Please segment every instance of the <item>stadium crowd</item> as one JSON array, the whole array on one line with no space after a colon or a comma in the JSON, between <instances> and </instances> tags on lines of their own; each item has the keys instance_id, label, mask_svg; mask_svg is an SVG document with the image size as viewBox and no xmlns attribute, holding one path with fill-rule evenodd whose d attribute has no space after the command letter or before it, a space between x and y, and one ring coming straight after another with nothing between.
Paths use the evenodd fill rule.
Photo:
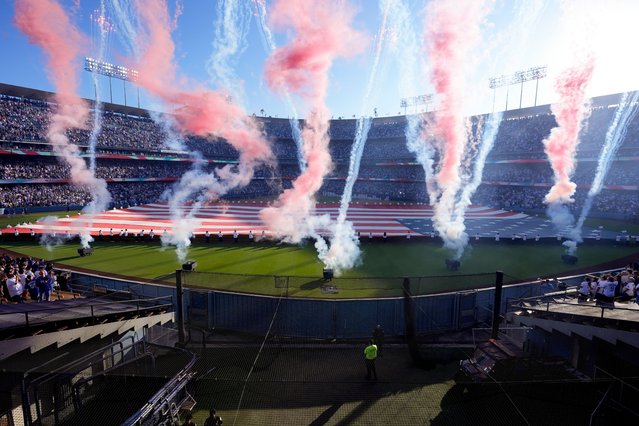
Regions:
<instances>
[{"instance_id":1,"label":"stadium crowd","mask_svg":"<svg viewBox=\"0 0 639 426\"><path fill-rule=\"evenodd\" d=\"M179 151L197 150L210 156L237 158L237 151L227 144L216 140L211 141L192 136L182 140L169 141L170 137L164 129L148 117L132 116L105 111L101 121L102 129L97 138L96 146L99 150L146 152L160 152L167 149L174 151L176 146L180 147ZM20 99L4 96L0 98L0 140L7 141L46 142L46 131L52 110L49 104L42 101L27 99ZM88 146L91 133L90 129L74 129L67 132L70 142L80 146ZM87 123L93 122L92 111Z\"/></svg>"},{"instance_id":2,"label":"stadium crowd","mask_svg":"<svg viewBox=\"0 0 639 426\"><path fill-rule=\"evenodd\" d=\"M150 161L131 161L101 160L97 159L95 173L98 178L110 179L127 178L163 178L167 177L178 178L190 168L191 164L186 162ZM5 160L0 165L0 180L25 179L69 179L70 173L70 167L59 162L54 158L45 158L41 159L23 158Z\"/></svg>"},{"instance_id":3,"label":"stadium crowd","mask_svg":"<svg viewBox=\"0 0 639 426\"><path fill-rule=\"evenodd\" d=\"M34 207L65 206L81 206L91 201L92 197L87 191L67 184L20 184L18 185L0 185L0 208L4 208L7 214L10 210ZM129 182L125 183L111 183L107 185L112 198L112 206L119 207L155 202L159 200L166 189L170 188L171 182Z\"/></svg>"},{"instance_id":4,"label":"stadium crowd","mask_svg":"<svg viewBox=\"0 0 639 426\"><path fill-rule=\"evenodd\" d=\"M483 181L500 181L518 183L541 183L549 185L553 184L553 174L550 166L547 162L530 164L518 163L494 164L484 170ZM638 182L637 166L636 161L618 161L607 175L604 184L609 185L636 185ZM571 180L576 183L582 185L590 185L595 176L597 168L597 163L593 161L588 162L579 162Z\"/></svg>"},{"instance_id":5,"label":"stadium crowd","mask_svg":"<svg viewBox=\"0 0 639 426\"><path fill-rule=\"evenodd\" d=\"M613 308L614 306L613 302L617 301L635 303L639 304L639 270L635 269L635 265L629 265L622 270L601 274L591 274L584 276L583 280L577 287L580 302L584 302L595 301L597 305L602 305Z\"/></svg>"},{"instance_id":6,"label":"stadium crowd","mask_svg":"<svg viewBox=\"0 0 639 426\"><path fill-rule=\"evenodd\" d=\"M68 179L69 169L52 155L11 155L12 151L50 151L45 134L52 108L47 102L0 95L0 149L6 150L0 159L0 207L22 207L85 204L91 196L82 189L65 184L23 183L24 179ZM512 111L505 113L483 174L483 183L473 198L473 202L509 209L544 209L543 198L553 180L553 174L547 162L498 162L505 159L545 159L543 140L557 123L547 107L538 107L530 110ZM151 157L183 157L191 150L197 150L210 159L236 159L239 153L225 141L191 137L168 144L169 133L147 116L129 116L107 110L103 115L102 128L97 141L97 176L106 179L158 179L175 180L191 167L190 162L178 161L101 159L98 155L109 153L141 153ZM406 146L404 133L406 124L405 117L374 119L370 129L354 191L356 197L394 201L428 202L424 172ZM271 141L279 163L277 169L264 168L256 170L253 182L246 187L232 190L227 197L272 197L291 185L291 179L299 174L297 146L292 138L290 119L256 117ZM588 122L583 131L578 157L587 161L579 161L573 180L584 187L590 184L596 170L596 157L617 107L594 104ZM320 191L320 195L341 196L357 124L356 119L332 120L330 131L332 139L330 145L334 168ZM155 201L172 183L168 182L117 182L108 185L116 207ZM614 163L604 184L611 185L636 185L639 180L639 170L636 166L639 152L639 138L627 137L619 152L623 159ZM620 213L629 217L636 217L639 210L639 198L637 190L607 190L595 199L594 210L600 212ZM477 116L468 121L473 135L481 135L489 116ZM90 131L76 129L69 132L71 141L84 147L88 143ZM579 189L572 209L579 209L585 198L585 189ZM627 130L629 135L639 134L639 119L634 119ZM214 165L204 169L211 172ZM427 130L423 123L420 132Z\"/></svg>"},{"instance_id":7,"label":"stadium crowd","mask_svg":"<svg viewBox=\"0 0 639 426\"><path fill-rule=\"evenodd\" d=\"M29 301L38 302L46 302L51 300L53 292L61 290L66 291L70 291L65 275L59 276L55 271L52 263L30 257L12 257L5 254L0 259L0 303L8 302L21 303Z\"/></svg>"},{"instance_id":8,"label":"stadium crowd","mask_svg":"<svg viewBox=\"0 0 639 426\"><path fill-rule=\"evenodd\" d=\"M490 185L481 185L473 198L473 202L477 204L496 206L504 209L515 210L545 210L547 206L543 201L549 188ZM629 219L634 220L639 219L639 192L635 191L613 190L606 190L594 198L592 211L604 213L615 213L620 214ZM587 191L578 189L574 197L575 201L569 206L573 214L579 214L587 197Z\"/></svg>"}]
</instances>

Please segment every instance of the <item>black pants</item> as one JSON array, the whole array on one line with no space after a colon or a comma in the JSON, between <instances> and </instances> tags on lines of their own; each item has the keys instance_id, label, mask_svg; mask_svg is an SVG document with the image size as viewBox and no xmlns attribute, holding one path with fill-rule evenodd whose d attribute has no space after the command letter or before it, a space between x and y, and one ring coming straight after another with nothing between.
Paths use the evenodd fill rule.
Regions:
<instances>
[{"instance_id":1,"label":"black pants","mask_svg":"<svg viewBox=\"0 0 639 426\"><path fill-rule=\"evenodd\" d=\"M366 359L366 366L367 372L366 379L370 379L371 377L371 373L375 380L377 377L375 365L375 359Z\"/></svg>"}]
</instances>

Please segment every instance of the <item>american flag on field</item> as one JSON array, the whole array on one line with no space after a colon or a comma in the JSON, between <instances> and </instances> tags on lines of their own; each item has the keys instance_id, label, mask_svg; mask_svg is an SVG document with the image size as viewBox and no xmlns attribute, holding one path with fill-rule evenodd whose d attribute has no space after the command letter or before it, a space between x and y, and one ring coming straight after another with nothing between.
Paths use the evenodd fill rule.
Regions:
<instances>
[{"instance_id":1,"label":"american flag on field","mask_svg":"<svg viewBox=\"0 0 639 426\"><path fill-rule=\"evenodd\" d=\"M352 204L348 211L347 219L353 223L355 230L364 235L372 234L381 235L384 231L389 236L404 236L410 231L412 235L419 236L424 234L423 228L409 226L413 221L429 221L433 213L432 206L419 205L368 204ZM89 229L92 235L98 235L100 230L107 236L112 228L114 235L125 229L130 235L139 234L143 229L147 236L152 229L157 236L166 231L172 233L171 215L167 203L154 203L122 209L115 209L95 216ZM220 232L228 235L236 231L243 236L251 231L255 234L269 233L259 218L259 212L267 205L264 203L238 202L236 203L217 203L209 204L200 209L194 219L200 223L194 232L197 236L208 231L213 234ZM6 229L2 233L15 232L16 228L20 234L29 233L31 229L36 233L50 233L63 234L67 232L74 235L87 228L87 219L82 214L55 220L37 222L33 224L22 224L10 230ZM507 211L481 206L471 206L465 215L469 219L486 219L501 220L527 218L525 214ZM339 206L335 204L317 204L315 215L329 214L334 221L337 217ZM188 214L190 206L184 205L184 215Z\"/></svg>"}]
</instances>

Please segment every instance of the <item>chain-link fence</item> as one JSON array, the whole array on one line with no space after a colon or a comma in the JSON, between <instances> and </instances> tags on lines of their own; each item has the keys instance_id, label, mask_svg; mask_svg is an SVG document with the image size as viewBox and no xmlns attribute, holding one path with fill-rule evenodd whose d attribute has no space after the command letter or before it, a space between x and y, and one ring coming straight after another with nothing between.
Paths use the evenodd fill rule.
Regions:
<instances>
[{"instance_id":1,"label":"chain-link fence","mask_svg":"<svg viewBox=\"0 0 639 426\"><path fill-rule=\"evenodd\" d=\"M460 330L491 322L497 274L491 273L465 275L418 277L384 277L374 278L344 277L332 278L262 275L247 275L186 271L180 270L183 318L191 325L203 330L218 329L254 334L264 333L275 308L281 301L280 312L273 326L275 334L294 338L347 339L369 337L374 325L381 324L391 336L403 336L406 331L406 319L409 312L417 334L424 334ZM159 277L152 283L135 282L113 277L74 273L76 281L92 286L103 286L113 291L126 291L139 297L173 296L177 313L177 281L175 273ZM541 287L535 282L504 286L499 311L503 313L510 299L537 296Z\"/></svg>"},{"instance_id":2,"label":"chain-link fence","mask_svg":"<svg viewBox=\"0 0 639 426\"><path fill-rule=\"evenodd\" d=\"M200 287L209 289L277 296L285 295L299 297L324 298L373 298L400 297L404 295L403 284L405 277L337 277L327 278L315 276L290 276L229 274L209 272L183 271L182 278L184 287ZM495 284L495 272L489 273L463 275L410 277L410 295L421 295L490 287ZM175 273L155 279L175 283Z\"/></svg>"}]
</instances>

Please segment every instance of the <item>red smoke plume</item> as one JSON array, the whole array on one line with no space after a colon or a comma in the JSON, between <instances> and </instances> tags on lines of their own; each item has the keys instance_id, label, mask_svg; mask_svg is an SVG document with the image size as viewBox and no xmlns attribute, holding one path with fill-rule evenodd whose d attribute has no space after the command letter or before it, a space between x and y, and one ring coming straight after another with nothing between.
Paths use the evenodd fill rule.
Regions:
<instances>
[{"instance_id":1,"label":"red smoke plume","mask_svg":"<svg viewBox=\"0 0 639 426\"><path fill-rule=\"evenodd\" d=\"M441 100L433 123L427 130L433 133L440 142L442 152L439 172L436 177L439 187L443 188L460 183L460 166L467 140L467 136L464 123L463 101L466 96L465 79L472 71L468 69L471 62L472 53L480 39L480 23L488 11L491 0L436 0L428 4L425 40L429 59L432 67L432 81L436 92Z\"/></svg>"},{"instance_id":2,"label":"red smoke plume","mask_svg":"<svg viewBox=\"0 0 639 426\"><path fill-rule=\"evenodd\" d=\"M89 112L87 105L77 94L77 81L76 70L80 69L77 60L86 43L83 36L70 21L62 7L55 0L17 0L15 10L15 23L22 32L28 36L30 42L39 46L45 52L47 59L47 71L56 91L55 98L56 104L47 133L47 138L53 146L54 152L70 165L72 182L85 187L91 192L97 205L103 208L110 202L110 196L107 190L106 182L102 179L97 179L88 168L86 163L78 154L78 147L69 141L65 131L72 128L85 128Z\"/></svg>"},{"instance_id":3,"label":"red smoke plume","mask_svg":"<svg viewBox=\"0 0 639 426\"><path fill-rule=\"evenodd\" d=\"M169 15L166 2L162 0L136 0L135 4L144 31L138 41L138 46L142 52L139 60L144 66L145 71L140 73L139 82L142 86L165 102L175 107L174 114L178 125L182 133L223 138L240 153L239 174L226 177L232 179L227 185L229 189L235 186L243 186L249 183L253 175L253 168L260 163L270 163L274 159L270 145L263 135L257 123L248 116L242 108L229 99L225 93L199 88L188 90L181 88L187 83L178 79L174 59L174 44L171 37L171 33L174 23Z\"/></svg>"},{"instance_id":4,"label":"red smoke plume","mask_svg":"<svg viewBox=\"0 0 639 426\"><path fill-rule=\"evenodd\" d=\"M555 117L558 126L552 129L551 134L542 142L554 173L555 183L545 198L546 203L558 202L563 203L573 202L573 197L577 185L570 180L575 168L575 155L579 140L579 134L584 120L588 115L585 93L594 71L595 63L593 56L588 56L583 63L571 68L566 69L558 78L555 83L555 87L559 96L559 101L552 105L551 109Z\"/></svg>"},{"instance_id":5,"label":"red smoke plume","mask_svg":"<svg viewBox=\"0 0 639 426\"><path fill-rule=\"evenodd\" d=\"M432 121L425 128L435 136L440 154L439 170L435 177L437 197L431 197L434 207L433 224L447 248L455 250L457 256L461 256L467 237L464 224L458 220L455 207L462 184L461 174L461 164L468 142L468 134L465 123L464 99L466 98L466 80L471 73L474 54L481 37L481 22L492 4L491 0L435 0L428 4L425 38L428 56L432 69L432 81L440 103ZM428 135L424 139L430 139Z\"/></svg>"},{"instance_id":6,"label":"red smoke plume","mask_svg":"<svg viewBox=\"0 0 639 426\"><path fill-rule=\"evenodd\" d=\"M321 187L325 176L331 171L332 165L328 144L330 140L328 134L330 113L325 104L330 68L336 57L348 57L361 51L367 45L364 37L350 26L354 12L342 2L307 0L278 0L271 9L270 21L273 26L281 29L290 28L295 31L295 37L289 45L277 49L266 62L265 76L268 83L275 91L288 89L304 97L309 105L310 114L306 121L301 135L304 145L304 154L308 167L293 183L293 187L283 192L274 206L261 211L261 218L276 236L290 242L297 242L311 233L312 229L304 229L305 223L314 208L314 195Z\"/></svg>"}]
</instances>

